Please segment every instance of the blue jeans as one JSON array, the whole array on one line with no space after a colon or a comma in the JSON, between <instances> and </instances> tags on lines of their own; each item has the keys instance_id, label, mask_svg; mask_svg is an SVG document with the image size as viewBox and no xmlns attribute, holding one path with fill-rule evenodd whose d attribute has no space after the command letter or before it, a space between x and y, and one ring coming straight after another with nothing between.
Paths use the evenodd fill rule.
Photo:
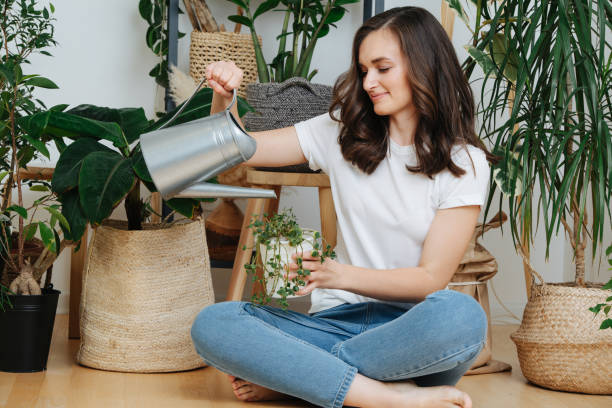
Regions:
<instances>
[{"instance_id":1,"label":"blue jeans","mask_svg":"<svg viewBox=\"0 0 612 408\"><path fill-rule=\"evenodd\" d=\"M322 407L341 407L356 373L381 381L393 381L411 379L419 386L454 385L469 368L483 347L486 337L486 316L480 305L470 296L451 290L444 290L433 293L420 303L408 304L404 307L374 302L341 305L309 315L245 302L224 302L211 305L202 310L194 321L191 333L196 350L206 363L224 372L273 390L300 398Z\"/></svg>"}]
</instances>

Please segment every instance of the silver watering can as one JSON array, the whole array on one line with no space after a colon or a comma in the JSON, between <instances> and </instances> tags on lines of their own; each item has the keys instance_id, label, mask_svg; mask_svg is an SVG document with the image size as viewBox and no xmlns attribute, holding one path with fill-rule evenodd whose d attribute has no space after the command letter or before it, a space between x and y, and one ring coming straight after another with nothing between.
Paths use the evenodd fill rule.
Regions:
<instances>
[{"instance_id":1,"label":"silver watering can","mask_svg":"<svg viewBox=\"0 0 612 408\"><path fill-rule=\"evenodd\" d=\"M241 129L236 120L229 111L236 101L236 91L234 90L232 102L224 111L210 116L178 125L168 129L163 129L178 116L191 100L204 81L204 79L191 96L174 116L160 128L140 136L141 150L154 184L164 199L177 198L277 198L273 190L239 187L203 182L247 160L256 152L256 141Z\"/></svg>"}]
</instances>

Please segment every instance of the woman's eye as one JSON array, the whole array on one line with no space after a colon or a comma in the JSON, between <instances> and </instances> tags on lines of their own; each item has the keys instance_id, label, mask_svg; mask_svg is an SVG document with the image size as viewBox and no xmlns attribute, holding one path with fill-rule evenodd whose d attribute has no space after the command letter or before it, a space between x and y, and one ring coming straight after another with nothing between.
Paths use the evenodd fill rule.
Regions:
<instances>
[{"instance_id":1,"label":"woman's eye","mask_svg":"<svg viewBox=\"0 0 612 408\"><path fill-rule=\"evenodd\" d=\"M386 72L391 68L387 67L385 68L379 68L378 71L382 73Z\"/></svg>"}]
</instances>

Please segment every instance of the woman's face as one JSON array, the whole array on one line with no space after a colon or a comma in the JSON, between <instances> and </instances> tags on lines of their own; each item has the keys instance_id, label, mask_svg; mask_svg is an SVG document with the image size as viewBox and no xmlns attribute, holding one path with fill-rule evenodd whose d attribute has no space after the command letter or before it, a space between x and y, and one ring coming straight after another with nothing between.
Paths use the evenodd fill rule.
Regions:
<instances>
[{"instance_id":1,"label":"woman's face","mask_svg":"<svg viewBox=\"0 0 612 408\"><path fill-rule=\"evenodd\" d=\"M362 85L372 101L375 113L382 116L391 116L406 111L410 112L413 108L412 103L412 94L407 72L406 60L396 35L388 29L380 29L367 35L359 47L359 67L362 73Z\"/></svg>"}]
</instances>

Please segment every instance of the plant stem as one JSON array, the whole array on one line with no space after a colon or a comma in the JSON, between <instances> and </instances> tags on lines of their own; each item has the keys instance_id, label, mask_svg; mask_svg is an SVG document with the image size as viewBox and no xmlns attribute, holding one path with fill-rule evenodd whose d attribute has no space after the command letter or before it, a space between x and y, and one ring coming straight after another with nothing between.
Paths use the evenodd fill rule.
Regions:
<instances>
[{"instance_id":1,"label":"plant stem","mask_svg":"<svg viewBox=\"0 0 612 408\"><path fill-rule=\"evenodd\" d=\"M140 181L137 181L132 189L128 194L125 199L125 205L126 213L128 220L128 230L142 230L142 220L141 222L142 207L141 209L142 204L140 200Z\"/></svg>"},{"instance_id":2,"label":"plant stem","mask_svg":"<svg viewBox=\"0 0 612 408\"><path fill-rule=\"evenodd\" d=\"M335 4L335 1L329 0L326 6L326 10L322 19L320 23L313 34L309 44L305 52L300 56L300 60L298 65L295 71L300 76L305 76L298 73L304 72L303 71L307 61L312 54L317 41L318 35L324 24L332 9Z\"/></svg>"}]
</instances>

